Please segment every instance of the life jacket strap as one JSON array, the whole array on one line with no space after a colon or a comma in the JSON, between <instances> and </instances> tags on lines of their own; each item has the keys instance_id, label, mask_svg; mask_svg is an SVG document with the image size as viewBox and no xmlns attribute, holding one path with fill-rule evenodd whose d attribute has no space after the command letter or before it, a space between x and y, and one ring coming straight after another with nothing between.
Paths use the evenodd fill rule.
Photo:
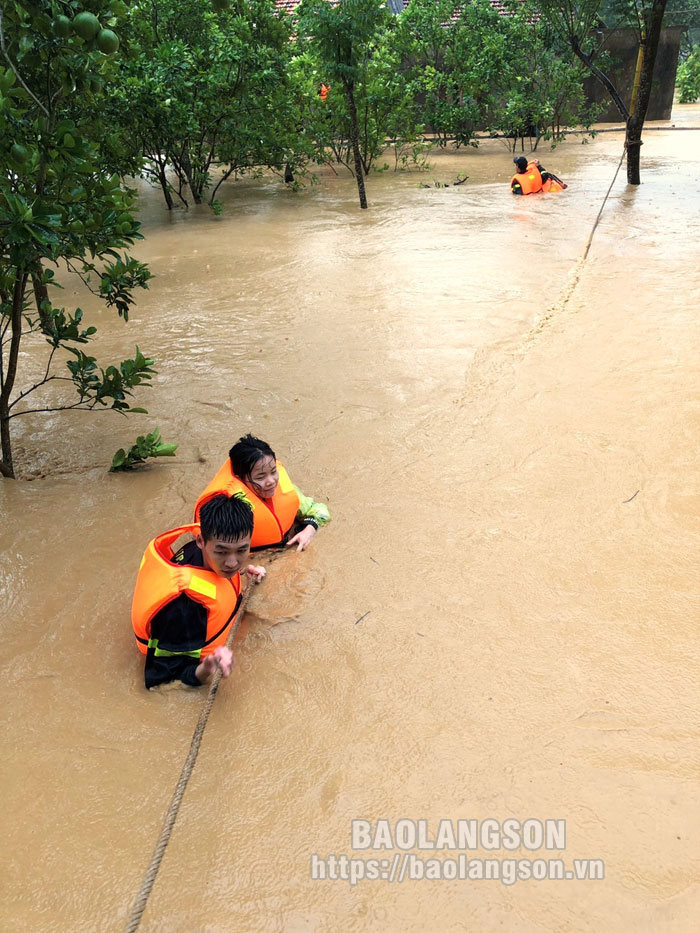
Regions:
<instances>
[{"instance_id":1,"label":"life jacket strap","mask_svg":"<svg viewBox=\"0 0 700 933\"><path fill-rule=\"evenodd\" d=\"M158 639L152 638L147 642L149 649L153 649L155 657L171 657L186 656L195 659L201 659L201 648L189 651L172 651L165 649L159 647Z\"/></svg>"}]
</instances>

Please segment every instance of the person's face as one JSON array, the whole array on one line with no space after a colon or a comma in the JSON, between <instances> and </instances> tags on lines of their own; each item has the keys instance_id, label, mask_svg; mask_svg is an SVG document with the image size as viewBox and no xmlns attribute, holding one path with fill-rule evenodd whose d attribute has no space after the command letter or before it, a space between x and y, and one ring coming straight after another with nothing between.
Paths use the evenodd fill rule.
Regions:
<instances>
[{"instance_id":1,"label":"person's face","mask_svg":"<svg viewBox=\"0 0 700 933\"><path fill-rule=\"evenodd\" d=\"M219 539L214 537L205 542L201 534L196 535L195 541L202 552L205 567L220 576L229 579L242 570L247 563L249 558L251 540L249 536L232 541Z\"/></svg>"},{"instance_id":2,"label":"person's face","mask_svg":"<svg viewBox=\"0 0 700 933\"><path fill-rule=\"evenodd\" d=\"M259 497L267 499L274 496L277 486L279 478L275 459L270 456L266 456L258 460L251 471L248 477L249 484L253 490Z\"/></svg>"}]
</instances>

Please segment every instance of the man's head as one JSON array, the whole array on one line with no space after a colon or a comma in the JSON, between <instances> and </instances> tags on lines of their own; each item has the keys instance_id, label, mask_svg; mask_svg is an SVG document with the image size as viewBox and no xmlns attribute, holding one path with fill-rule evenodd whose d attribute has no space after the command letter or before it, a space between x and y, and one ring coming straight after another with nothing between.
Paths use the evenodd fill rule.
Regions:
<instances>
[{"instance_id":1,"label":"man's head","mask_svg":"<svg viewBox=\"0 0 700 933\"><path fill-rule=\"evenodd\" d=\"M518 173L524 173L526 169L528 164L528 160L524 156L520 156L513 159L513 161L516 166Z\"/></svg>"},{"instance_id":2,"label":"man's head","mask_svg":"<svg viewBox=\"0 0 700 933\"><path fill-rule=\"evenodd\" d=\"M244 567L248 560L253 529L253 513L250 505L242 495L227 496L222 494L214 497L205 503L200 510L200 531L194 538L202 552L205 567L220 576L227 578L231 578Z\"/></svg>"},{"instance_id":3,"label":"man's head","mask_svg":"<svg viewBox=\"0 0 700 933\"><path fill-rule=\"evenodd\" d=\"M277 470L275 453L267 443L247 433L228 451L233 473L249 486L260 498L273 498L279 478Z\"/></svg>"}]
</instances>

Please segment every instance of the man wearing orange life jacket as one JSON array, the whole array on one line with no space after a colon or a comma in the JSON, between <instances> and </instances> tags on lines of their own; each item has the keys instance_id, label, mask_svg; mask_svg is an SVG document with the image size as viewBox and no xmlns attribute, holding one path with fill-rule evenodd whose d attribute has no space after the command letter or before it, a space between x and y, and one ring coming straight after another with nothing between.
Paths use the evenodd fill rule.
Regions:
<instances>
[{"instance_id":1,"label":"man wearing orange life jacket","mask_svg":"<svg viewBox=\"0 0 700 933\"><path fill-rule=\"evenodd\" d=\"M523 155L513 159L517 172L511 180L511 190L514 195L526 195L540 192L544 193L565 190L568 186L552 173L545 171L537 159L528 160Z\"/></svg>"},{"instance_id":2,"label":"man wearing orange life jacket","mask_svg":"<svg viewBox=\"0 0 700 933\"><path fill-rule=\"evenodd\" d=\"M225 678L230 674L233 661L231 651L225 645L241 601L241 572L248 560L253 523L252 509L242 496L229 497L220 495L210 499L201 509L200 524L177 528L159 535L149 543L140 566L132 604L132 624L139 649L145 656L145 684L147 689L177 679L190 686L198 686L208 681L218 666ZM264 568L248 565L243 572L259 580L266 574ZM184 534L194 539L175 549Z\"/></svg>"},{"instance_id":3,"label":"man wearing orange life jacket","mask_svg":"<svg viewBox=\"0 0 700 933\"><path fill-rule=\"evenodd\" d=\"M318 94L321 100L325 102L328 96L330 90L330 86L323 82L321 82L319 86Z\"/></svg>"},{"instance_id":4,"label":"man wearing orange life jacket","mask_svg":"<svg viewBox=\"0 0 700 933\"><path fill-rule=\"evenodd\" d=\"M305 550L320 526L330 521L330 515L326 506L304 495L291 481L283 465L277 460L274 452L267 443L249 434L239 439L229 452L229 457L199 497L195 506L195 522L203 505L211 497L222 493L229 496L238 493L244 494L253 509L254 526L251 544L251 550L283 545L289 546L296 545L298 550Z\"/></svg>"}]
</instances>

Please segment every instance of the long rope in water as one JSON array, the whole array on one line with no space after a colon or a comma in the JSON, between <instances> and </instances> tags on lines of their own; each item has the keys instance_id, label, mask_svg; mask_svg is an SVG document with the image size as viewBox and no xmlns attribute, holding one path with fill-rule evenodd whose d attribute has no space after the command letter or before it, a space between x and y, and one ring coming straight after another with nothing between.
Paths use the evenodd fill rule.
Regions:
<instances>
[{"instance_id":1,"label":"long rope in water","mask_svg":"<svg viewBox=\"0 0 700 933\"><path fill-rule=\"evenodd\" d=\"M190 748L179 778L148 868L137 896L133 903L124 933L134 933L138 928L157 875L171 835L186 788L194 768L206 725L221 681L221 669L217 667L191 740ZM250 582L244 594L234 624L226 642L227 647L231 647L241 620L244 614L246 604L254 584Z\"/></svg>"},{"instance_id":2,"label":"long rope in water","mask_svg":"<svg viewBox=\"0 0 700 933\"><path fill-rule=\"evenodd\" d=\"M597 228L607 201L614 185L626 153L626 149L624 147L616 170L612 180L604 198L588 238L581 261L585 262L591 245L594 234Z\"/></svg>"},{"instance_id":3,"label":"long rope in water","mask_svg":"<svg viewBox=\"0 0 700 933\"><path fill-rule=\"evenodd\" d=\"M626 148L623 148L615 173L604 197L590 232L583 252L572 271L570 280L562 290L556 304L549 309L539 320L530 332L526 339L526 343L533 339L535 335L543 329L556 314L563 311L571 298L580 278L590 250L594 235L599 224L605 207L617 178L626 153Z\"/></svg>"}]
</instances>

